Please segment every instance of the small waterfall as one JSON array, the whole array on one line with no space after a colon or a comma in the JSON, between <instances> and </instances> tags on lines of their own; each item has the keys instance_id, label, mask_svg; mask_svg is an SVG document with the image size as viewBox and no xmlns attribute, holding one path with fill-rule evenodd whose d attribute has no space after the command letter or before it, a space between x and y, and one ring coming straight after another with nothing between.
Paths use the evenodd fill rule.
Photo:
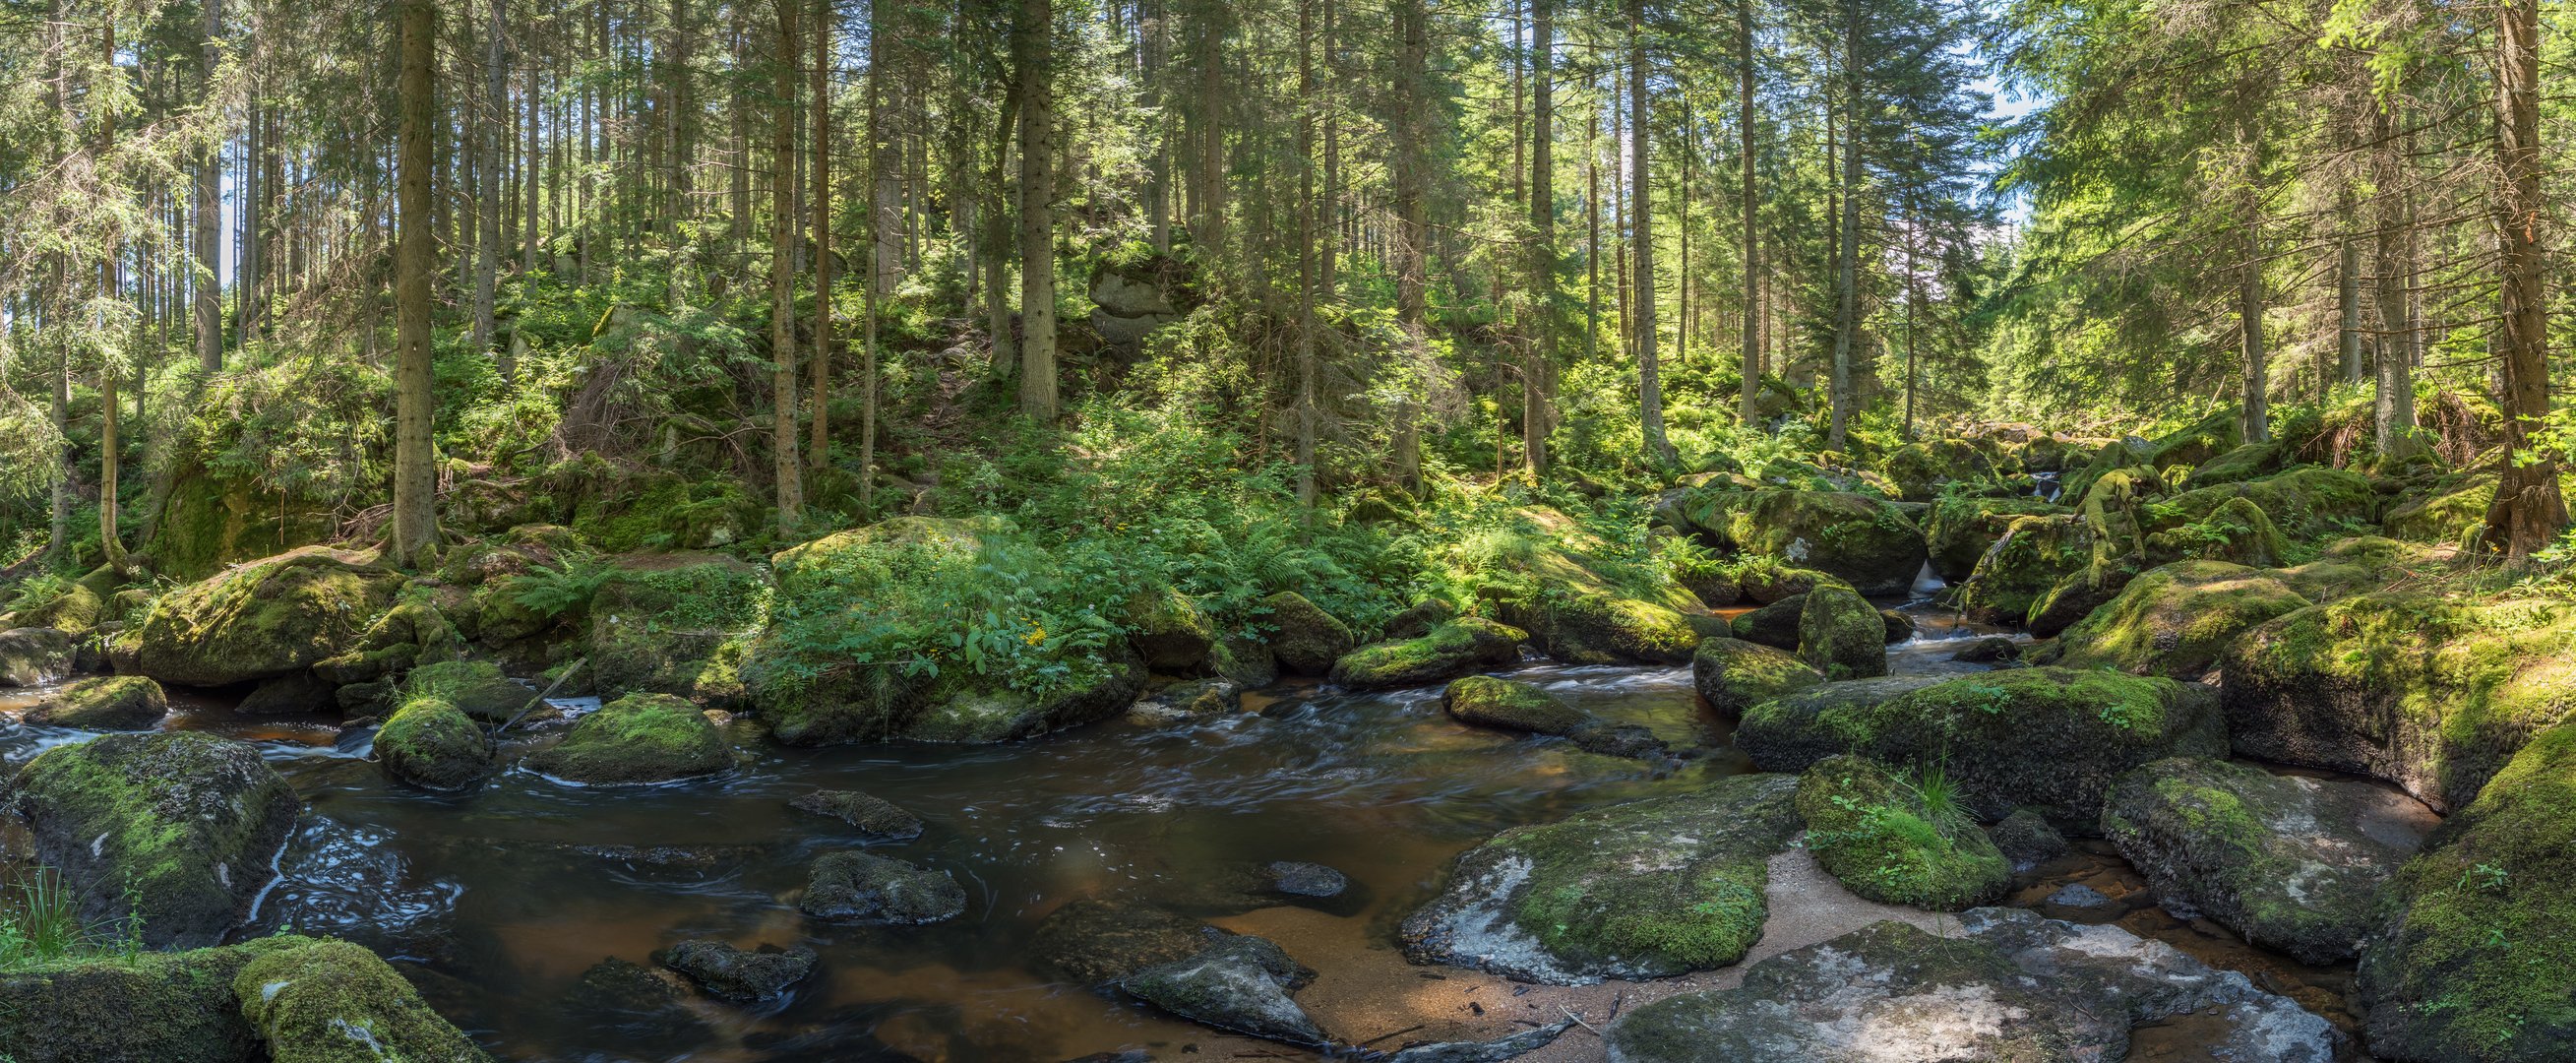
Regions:
<instances>
[{"instance_id":1,"label":"small waterfall","mask_svg":"<svg viewBox=\"0 0 2576 1063\"><path fill-rule=\"evenodd\" d=\"M2051 471L2032 473L2035 483L2032 495L2053 504L2058 501L2061 493L2060 480L2060 473Z\"/></svg>"},{"instance_id":2,"label":"small waterfall","mask_svg":"<svg viewBox=\"0 0 2576 1063\"><path fill-rule=\"evenodd\" d=\"M1910 590L1916 600L1929 600L1939 592L1947 588L1948 584L1937 573L1927 559L1914 578Z\"/></svg>"}]
</instances>

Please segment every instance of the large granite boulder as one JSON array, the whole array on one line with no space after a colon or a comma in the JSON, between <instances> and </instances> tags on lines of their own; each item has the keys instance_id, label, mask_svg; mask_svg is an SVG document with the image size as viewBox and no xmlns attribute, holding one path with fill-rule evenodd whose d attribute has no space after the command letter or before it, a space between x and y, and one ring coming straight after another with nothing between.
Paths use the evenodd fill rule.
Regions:
<instances>
[{"instance_id":1,"label":"large granite boulder","mask_svg":"<svg viewBox=\"0 0 2576 1063\"><path fill-rule=\"evenodd\" d=\"M391 608L405 577L356 553L312 547L241 565L160 598L136 629L136 671L165 683L210 687L250 682L299 673L356 648L372 626Z\"/></svg>"}]
</instances>

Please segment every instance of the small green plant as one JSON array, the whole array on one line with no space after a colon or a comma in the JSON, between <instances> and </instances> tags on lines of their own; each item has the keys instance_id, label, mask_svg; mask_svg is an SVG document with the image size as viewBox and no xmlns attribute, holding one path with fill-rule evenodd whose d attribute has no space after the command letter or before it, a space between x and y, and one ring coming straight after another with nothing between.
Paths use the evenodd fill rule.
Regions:
<instances>
[{"instance_id":1,"label":"small green plant","mask_svg":"<svg viewBox=\"0 0 2576 1063\"><path fill-rule=\"evenodd\" d=\"M75 585L74 581L64 575L48 572L34 575L19 583L13 590L2 612L23 612L41 608L70 593Z\"/></svg>"},{"instance_id":2,"label":"small green plant","mask_svg":"<svg viewBox=\"0 0 2576 1063\"><path fill-rule=\"evenodd\" d=\"M143 951L141 936L142 920L139 913L94 926L83 923L78 912L78 902L54 868L36 867L0 899L0 972L54 960L110 954L129 959Z\"/></svg>"},{"instance_id":3,"label":"small green plant","mask_svg":"<svg viewBox=\"0 0 2576 1063\"><path fill-rule=\"evenodd\" d=\"M1975 822L1965 805L1958 782L1947 775L1945 761L1936 761L1923 767L1906 784L1925 820L1931 824L1947 839L1954 840L1966 831L1976 829Z\"/></svg>"},{"instance_id":4,"label":"small green plant","mask_svg":"<svg viewBox=\"0 0 2576 1063\"><path fill-rule=\"evenodd\" d=\"M566 558L556 567L539 567L511 579L506 590L516 604L549 619L575 614L586 610L599 591L616 573L615 567L588 555Z\"/></svg>"}]
</instances>

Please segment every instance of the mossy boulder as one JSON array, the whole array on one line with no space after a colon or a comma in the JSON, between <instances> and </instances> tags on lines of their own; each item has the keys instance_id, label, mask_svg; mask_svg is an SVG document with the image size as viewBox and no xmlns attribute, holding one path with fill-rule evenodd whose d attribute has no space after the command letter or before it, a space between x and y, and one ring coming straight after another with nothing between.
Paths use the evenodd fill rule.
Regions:
<instances>
[{"instance_id":1,"label":"mossy boulder","mask_svg":"<svg viewBox=\"0 0 2576 1063\"><path fill-rule=\"evenodd\" d=\"M2355 471L2314 466L2302 466L2270 477L2197 489L2180 494L2160 506L2187 521L2206 521L2231 499L2242 499L2258 507L2284 536L2297 540L2310 540L2333 534L2349 534L2377 523L2381 499L2367 477Z\"/></svg>"},{"instance_id":2,"label":"mossy boulder","mask_svg":"<svg viewBox=\"0 0 2576 1063\"><path fill-rule=\"evenodd\" d=\"M2008 865L1989 836L1939 786L1902 780L1870 760L1839 755L1810 767L1801 777L1795 804L1808 830L1805 845L1823 868L1856 894L1877 901L1953 912L1996 898L2011 877Z\"/></svg>"},{"instance_id":3,"label":"mossy boulder","mask_svg":"<svg viewBox=\"0 0 2576 1063\"><path fill-rule=\"evenodd\" d=\"M1315 973L1297 964L1278 946L1262 938L1234 934L1215 940L1190 956L1133 972L1117 981L1120 991L1182 1018L1216 1028L1301 1046L1324 1046L1330 1039L1289 994L1311 981Z\"/></svg>"},{"instance_id":4,"label":"mossy boulder","mask_svg":"<svg viewBox=\"0 0 2576 1063\"><path fill-rule=\"evenodd\" d=\"M1283 671L1293 675L1322 676L1328 674L1337 660L1355 648L1356 640L1348 625L1296 592L1280 592L1262 600L1267 611L1264 621L1270 630L1269 648Z\"/></svg>"},{"instance_id":5,"label":"mossy boulder","mask_svg":"<svg viewBox=\"0 0 2576 1063\"><path fill-rule=\"evenodd\" d=\"M370 624L355 641L336 654L314 663L312 674L339 687L393 680L421 663L454 659L462 648L461 636L427 597L408 593Z\"/></svg>"},{"instance_id":6,"label":"mossy boulder","mask_svg":"<svg viewBox=\"0 0 2576 1063\"><path fill-rule=\"evenodd\" d=\"M373 744L380 767L388 777L407 784L433 790L452 791L471 787L494 771L494 744L483 728L453 702L435 697L410 697L378 730Z\"/></svg>"},{"instance_id":7,"label":"mossy boulder","mask_svg":"<svg viewBox=\"0 0 2576 1063\"><path fill-rule=\"evenodd\" d=\"M2288 553L2287 543L2266 514L2251 499L2230 497L2205 516L2188 524L2147 535L2146 554L2152 560L2196 558L2223 561L2261 568L2278 567Z\"/></svg>"},{"instance_id":8,"label":"mossy boulder","mask_svg":"<svg viewBox=\"0 0 2576 1063\"><path fill-rule=\"evenodd\" d=\"M2245 632L2276 617L2307 607L2308 599L2263 571L2221 561L2183 561L2149 570L2130 581L2118 595L2058 636L2051 663L2077 668L2110 668L2136 674L2196 681L2210 672L2230 645Z\"/></svg>"},{"instance_id":9,"label":"mossy boulder","mask_svg":"<svg viewBox=\"0 0 2576 1063\"><path fill-rule=\"evenodd\" d=\"M1678 663L1688 660L1701 635L1689 616L1662 601L1563 583L1543 591L1520 617L1543 651L1550 657L1567 664Z\"/></svg>"},{"instance_id":10,"label":"mossy boulder","mask_svg":"<svg viewBox=\"0 0 2576 1063\"><path fill-rule=\"evenodd\" d=\"M1694 690L1725 718L1736 719L1754 705L1826 682L1824 674L1788 652L1735 638L1704 639L1693 656Z\"/></svg>"},{"instance_id":11,"label":"mossy boulder","mask_svg":"<svg viewBox=\"0 0 2576 1063\"><path fill-rule=\"evenodd\" d=\"M1736 616L1729 623L1729 631L1732 638L1762 646L1794 652L1799 646L1800 624L1810 591L1787 597Z\"/></svg>"},{"instance_id":12,"label":"mossy boulder","mask_svg":"<svg viewBox=\"0 0 2576 1063\"><path fill-rule=\"evenodd\" d=\"M32 832L36 862L59 870L84 922L95 925L141 916L140 939L156 949L210 946L245 915L274 873L274 859L292 830L300 805L293 790L248 743L192 732L115 734L44 751L22 767L6 787L8 805Z\"/></svg>"},{"instance_id":13,"label":"mossy boulder","mask_svg":"<svg viewBox=\"0 0 2576 1063\"><path fill-rule=\"evenodd\" d=\"M51 627L23 627L0 631L0 687L36 687L55 680L69 673L74 663L76 639L70 633Z\"/></svg>"},{"instance_id":14,"label":"mossy boulder","mask_svg":"<svg viewBox=\"0 0 2576 1063\"><path fill-rule=\"evenodd\" d=\"M2538 1063L2576 1058L2576 725L2560 724L2531 741L2435 833L2427 850L2403 866L2390 883L2383 919L2361 952L2358 993L2369 1009L2365 1042L2375 1056L2412 1063Z\"/></svg>"},{"instance_id":15,"label":"mossy boulder","mask_svg":"<svg viewBox=\"0 0 2576 1063\"><path fill-rule=\"evenodd\" d=\"M353 553L309 548L245 564L162 597L137 628L137 671L162 682L193 686L220 686L254 681L301 672L356 647L379 617L390 609L405 577Z\"/></svg>"},{"instance_id":16,"label":"mossy boulder","mask_svg":"<svg viewBox=\"0 0 2576 1063\"><path fill-rule=\"evenodd\" d=\"M1128 723L1146 727L1170 727L1205 721L1241 711L1243 690L1240 685L1229 679L1211 678L1169 684L1139 699L1123 716Z\"/></svg>"},{"instance_id":17,"label":"mossy boulder","mask_svg":"<svg viewBox=\"0 0 2576 1063\"><path fill-rule=\"evenodd\" d=\"M1924 527L1929 560L1936 575L1953 584L1970 578L1979 560L2004 536L2014 521L2024 516L2042 516L2065 513L2066 509L2030 495L2001 498L1959 495L1942 497L1932 503Z\"/></svg>"},{"instance_id":18,"label":"mossy boulder","mask_svg":"<svg viewBox=\"0 0 2576 1063\"><path fill-rule=\"evenodd\" d=\"M353 943L326 940L264 953L243 966L231 982L242 1015L265 1040L273 1063L489 1063L489 1056L422 1001L412 986L375 954Z\"/></svg>"},{"instance_id":19,"label":"mossy boulder","mask_svg":"<svg viewBox=\"0 0 2576 1063\"><path fill-rule=\"evenodd\" d=\"M2433 549L2372 534L2336 540L2323 548L2315 558L2303 564L2281 570L2275 575L2313 602L2328 602L2377 591L2438 563Z\"/></svg>"},{"instance_id":20,"label":"mossy boulder","mask_svg":"<svg viewBox=\"0 0 2576 1063\"><path fill-rule=\"evenodd\" d=\"M1765 771L1798 771L1834 753L1856 753L1902 769L1942 771L1979 819L1996 819L2023 805L2038 806L2053 817L2077 826L2092 824L2111 781L2141 765L2179 754L2224 755L2227 738L2213 692L2198 685L2103 671L2037 667L1974 674L1916 687L1838 697L1836 689L1889 680L1830 684L1755 707L1737 727L1735 743Z\"/></svg>"},{"instance_id":21,"label":"mossy boulder","mask_svg":"<svg viewBox=\"0 0 2576 1063\"><path fill-rule=\"evenodd\" d=\"M1442 709L1452 718L1471 725L1549 735L1564 735L1592 721L1592 717L1533 684L1488 676L1470 676L1449 683L1442 692Z\"/></svg>"},{"instance_id":22,"label":"mossy boulder","mask_svg":"<svg viewBox=\"0 0 2576 1063\"><path fill-rule=\"evenodd\" d=\"M2035 603L2069 575L2085 570L2093 561L2093 538L2084 521L2074 515L2041 515L2015 518L1995 545L1981 555L1959 592L1959 604L1967 616L1982 623L2021 623L2029 616Z\"/></svg>"},{"instance_id":23,"label":"mossy boulder","mask_svg":"<svg viewBox=\"0 0 2576 1063\"><path fill-rule=\"evenodd\" d=\"M942 922L960 915L966 908L966 892L949 873L929 871L906 862L855 851L829 853L813 862L799 907L806 914L829 920L876 922L907 925Z\"/></svg>"},{"instance_id":24,"label":"mossy boulder","mask_svg":"<svg viewBox=\"0 0 2576 1063\"><path fill-rule=\"evenodd\" d=\"M918 816L888 801L860 792L840 790L817 790L789 802L791 807L799 811L836 818L855 828L865 837L888 840L909 840L923 834L924 823Z\"/></svg>"},{"instance_id":25,"label":"mossy boulder","mask_svg":"<svg viewBox=\"0 0 2576 1063\"><path fill-rule=\"evenodd\" d=\"M1818 585L1843 581L1824 572L1781 564L1772 559L1754 558L1738 567L1736 577L1744 599L1765 605L1806 593Z\"/></svg>"},{"instance_id":26,"label":"mossy boulder","mask_svg":"<svg viewBox=\"0 0 2576 1063\"><path fill-rule=\"evenodd\" d=\"M474 719L494 723L504 722L530 708L540 692L504 675L500 667L490 662L457 660L425 664L409 672L400 687L403 700L430 699L445 701Z\"/></svg>"},{"instance_id":27,"label":"mossy boulder","mask_svg":"<svg viewBox=\"0 0 2576 1063\"><path fill-rule=\"evenodd\" d=\"M2281 996L2261 991L2240 973L2217 970L2161 942L2144 939L2116 926L2079 926L2016 909L1980 908L1961 914L1949 936L1936 936L1910 924L1887 921L1771 957L1748 968L1739 987L1673 995L1628 1011L1604 1032L1610 1059L1622 1063L1884 1063L1891 1060L2041 1063L2132 1058L2133 1030L2187 1023L2194 1058L2299 1063L2331 1063L2342 1039L2327 1021Z\"/></svg>"},{"instance_id":28,"label":"mossy boulder","mask_svg":"<svg viewBox=\"0 0 2576 1063\"><path fill-rule=\"evenodd\" d=\"M2185 487L2194 489L2209 486L2242 482L2261 478L2279 472L2287 457L2284 447L2278 442L2245 443L2195 466L2184 480Z\"/></svg>"},{"instance_id":29,"label":"mossy boulder","mask_svg":"<svg viewBox=\"0 0 2576 1063\"><path fill-rule=\"evenodd\" d=\"M1481 670L1506 666L1517 660L1520 645L1529 636L1519 629L1480 617L1462 617L1438 624L1421 637L1377 643L1348 652L1335 662L1329 676L1331 682L1352 689L1374 689L1434 683Z\"/></svg>"},{"instance_id":30,"label":"mossy boulder","mask_svg":"<svg viewBox=\"0 0 2576 1063\"><path fill-rule=\"evenodd\" d=\"M1406 957L1418 963L1445 963L1549 984L1586 984L1606 978L1663 977L1739 961L1759 936L1767 916L1768 859L1788 846L1801 826L1793 804L1796 779L1781 775L1731 776L1699 792L1595 808L1560 821L1508 830L1460 856L1442 893L1404 920L1401 929Z\"/></svg>"},{"instance_id":31,"label":"mossy boulder","mask_svg":"<svg viewBox=\"0 0 2576 1063\"><path fill-rule=\"evenodd\" d=\"M1902 510L1884 500L1856 493L1793 490L1695 491L1681 506L1691 530L1718 548L1771 557L1831 574L1866 594L1898 594L1908 590L1926 560L1923 532Z\"/></svg>"},{"instance_id":32,"label":"mossy boulder","mask_svg":"<svg viewBox=\"0 0 2576 1063\"><path fill-rule=\"evenodd\" d=\"M631 694L583 716L558 744L529 756L525 762L530 769L566 781L584 784L654 783L724 772L733 766L733 753L722 733L697 706L670 694Z\"/></svg>"},{"instance_id":33,"label":"mossy boulder","mask_svg":"<svg viewBox=\"0 0 2576 1063\"><path fill-rule=\"evenodd\" d=\"M141 675L92 678L76 681L25 713L25 723L90 730L150 730L170 711L166 695L158 683Z\"/></svg>"},{"instance_id":34,"label":"mossy boulder","mask_svg":"<svg viewBox=\"0 0 2576 1063\"><path fill-rule=\"evenodd\" d=\"M1047 556L1022 542L1005 521L907 516L835 534L772 555L777 594L768 625L747 649L741 672L750 701L780 742L808 746L903 739L954 742L1000 742L1105 719L1127 709L1143 686L1146 670L1121 641L1094 651L1034 629L1021 637L1029 649L1011 654L1007 663L969 660L934 635L963 622L955 596L1009 593L977 585L1005 567L1041 585L1054 577ZM890 630L931 632L920 646L894 645L901 659L853 660L849 641ZM926 656L936 669L918 667Z\"/></svg>"},{"instance_id":35,"label":"mossy boulder","mask_svg":"<svg viewBox=\"0 0 2576 1063\"><path fill-rule=\"evenodd\" d=\"M1129 643L1148 669L1170 675L1201 675L1218 640L1217 627L1192 598L1172 588L1163 588L1138 595L1128 603L1126 622Z\"/></svg>"},{"instance_id":36,"label":"mossy boulder","mask_svg":"<svg viewBox=\"0 0 2576 1063\"><path fill-rule=\"evenodd\" d=\"M261 1045L261 1033L244 1021L232 980L251 961L270 952L298 949L314 939L283 936L174 953L144 952L131 956L114 954L37 962L0 971L0 1050L18 1063L253 1063L268 1059Z\"/></svg>"},{"instance_id":37,"label":"mossy boulder","mask_svg":"<svg viewBox=\"0 0 2576 1063\"><path fill-rule=\"evenodd\" d=\"M2411 800L2368 783L2280 775L2206 756L2160 760L2121 777L2108 793L2100 822L2105 835L2147 879L2163 902L2204 912L2253 943L2288 953L2303 963L2328 964L2351 956L2372 919L2380 888L2420 844L2428 815L2408 815Z\"/></svg>"},{"instance_id":38,"label":"mossy boulder","mask_svg":"<svg viewBox=\"0 0 2576 1063\"><path fill-rule=\"evenodd\" d=\"M1956 439L1937 439L1906 444L1888 455L1881 467L1886 478L1897 486L1902 499L1913 502L1931 502L1947 484L1991 478L1997 470L1993 456L1972 442Z\"/></svg>"},{"instance_id":39,"label":"mossy boulder","mask_svg":"<svg viewBox=\"0 0 2576 1063\"><path fill-rule=\"evenodd\" d=\"M1798 657L1830 678L1866 678L1887 674L1887 623L1876 608L1849 587L1823 585L1805 596L1798 625Z\"/></svg>"},{"instance_id":40,"label":"mossy boulder","mask_svg":"<svg viewBox=\"0 0 2576 1063\"><path fill-rule=\"evenodd\" d=\"M2399 590L2371 593L2286 613L2245 633L2220 660L2228 724L2237 753L2272 761L2367 774L2396 783L2439 811L2461 809L2530 738L2576 709L2576 610L2548 599L2468 600Z\"/></svg>"},{"instance_id":41,"label":"mossy boulder","mask_svg":"<svg viewBox=\"0 0 2576 1063\"><path fill-rule=\"evenodd\" d=\"M2492 473L2450 478L2424 492L2398 500L2388 508L2380 523L2390 537L2414 543L2463 545L2483 533L2498 477Z\"/></svg>"},{"instance_id":42,"label":"mossy boulder","mask_svg":"<svg viewBox=\"0 0 2576 1063\"><path fill-rule=\"evenodd\" d=\"M766 619L772 587L766 570L722 554L686 552L620 555L612 560L613 570L594 595L588 609L587 655L590 686L604 699L613 700L636 692L678 696L705 707L729 708L741 705L746 697L741 671L745 653Z\"/></svg>"},{"instance_id":43,"label":"mossy boulder","mask_svg":"<svg viewBox=\"0 0 2576 1063\"><path fill-rule=\"evenodd\" d=\"M2054 638L2088 617L2115 598L2138 573L2127 564L2092 564L2061 579L2031 605L2026 621L2026 631L2036 639Z\"/></svg>"},{"instance_id":44,"label":"mossy boulder","mask_svg":"<svg viewBox=\"0 0 2576 1063\"><path fill-rule=\"evenodd\" d=\"M785 948L767 944L746 950L725 942L708 939L690 939L655 953L655 961L686 976L713 998L746 1005L783 996L792 985L806 977L820 959L816 951L802 945Z\"/></svg>"},{"instance_id":45,"label":"mossy boulder","mask_svg":"<svg viewBox=\"0 0 2576 1063\"><path fill-rule=\"evenodd\" d=\"M60 593L41 604L9 614L6 626L51 628L76 635L85 634L113 616L108 600L87 580L71 583Z\"/></svg>"}]
</instances>

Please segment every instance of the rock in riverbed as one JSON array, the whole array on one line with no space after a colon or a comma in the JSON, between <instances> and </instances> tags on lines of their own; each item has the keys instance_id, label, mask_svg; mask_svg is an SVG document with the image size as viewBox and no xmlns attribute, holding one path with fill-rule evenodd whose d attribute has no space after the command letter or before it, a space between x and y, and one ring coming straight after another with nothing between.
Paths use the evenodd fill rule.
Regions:
<instances>
[{"instance_id":1,"label":"rock in riverbed","mask_svg":"<svg viewBox=\"0 0 2576 1063\"><path fill-rule=\"evenodd\" d=\"M912 924L941 922L961 914L966 906L965 890L948 873L928 871L906 862L859 852L837 852L820 857L811 868L807 887L799 906L805 913L824 919Z\"/></svg>"},{"instance_id":2,"label":"rock in riverbed","mask_svg":"<svg viewBox=\"0 0 2576 1063\"><path fill-rule=\"evenodd\" d=\"M87 679L74 682L45 702L33 707L24 718L26 723L91 730L151 730L168 712L167 696L157 682L142 676L119 676Z\"/></svg>"},{"instance_id":3,"label":"rock in riverbed","mask_svg":"<svg viewBox=\"0 0 2576 1063\"><path fill-rule=\"evenodd\" d=\"M705 939L686 940L656 954L655 961L690 978L711 996L736 1003L751 1003L773 998L810 973L818 958L814 951L801 945L786 949L764 944L756 950L744 950L728 943Z\"/></svg>"},{"instance_id":4,"label":"rock in riverbed","mask_svg":"<svg viewBox=\"0 0 2576 1063\"><path fill-rule=\"evenodd\" d=\"M791 801L790 806L799 811L836 818L856 828L864 836L887 840L907 840L920 836L925 826L918 816L885 800L855 791L817 790Z\"/></svg>"}]
</instances>

